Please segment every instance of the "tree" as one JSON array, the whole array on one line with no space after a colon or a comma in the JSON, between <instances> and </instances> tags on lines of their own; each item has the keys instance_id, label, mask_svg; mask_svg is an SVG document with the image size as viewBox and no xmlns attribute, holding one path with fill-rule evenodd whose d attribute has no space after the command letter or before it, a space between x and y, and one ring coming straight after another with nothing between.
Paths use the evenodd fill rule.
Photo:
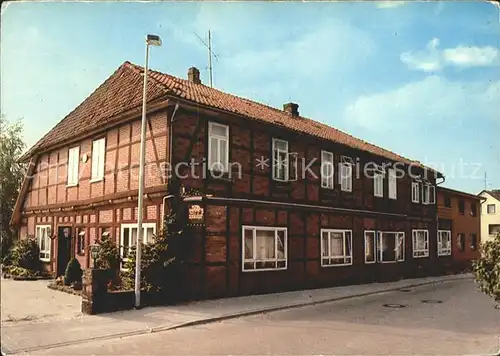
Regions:
<instances>
[{"instance_id":1,"label":"tree","mask_svg":"<svg viewBox=\"0 0 500 356\"><path fill-rule=\"evenodd\" d=\"M95 264L95 268L104 269L118 270L120 266L120 255L118 247L111 238L108 234L107 236L103 236L96 242L100 246Z\"/></svg>"},{"instance_id":2,"label":"tree","mask_svg":"<svg viewBox=\"0 0 500 356\"><path fill-rule=\"evenodd\" d=\"M493 298L496 302L500 304L500 233L498 233L494 239L490 241L487 241L481 245L481 255L479 259L473 262L473 269L476 281L478 284L481 291Z\"/></svg>"},{"instance_id":3,"label":"tree","mask_svg":"<svg viewBox=\"0 0 500 356\"><path fill-rule=\"evenodd\" d=\"M11 247L16 236L16 231L11 228L9 224L20 189L22 181L26 173L26 165L18 161L25 148L25 145L22 138L23 132L23 125L21 120L13 122L9 122L4 116L0 116L0 224L1 254L2 258L6 256Z\"/></svg>"}]
</instances>

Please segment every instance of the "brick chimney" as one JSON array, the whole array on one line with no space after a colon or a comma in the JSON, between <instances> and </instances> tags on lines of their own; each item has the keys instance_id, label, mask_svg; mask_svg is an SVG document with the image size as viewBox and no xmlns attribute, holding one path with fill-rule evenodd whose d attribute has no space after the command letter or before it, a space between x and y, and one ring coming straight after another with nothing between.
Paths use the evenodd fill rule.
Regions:
<instances>
[{"instance_id":1,"label":"brick chimney","mask_svg":"<svg viewBox=\"0 0 500 356\"><path fill-rule=\"evenodd\" d=\"M299 116L299 112L298 109L299 105L295 103L287 103L283 105L283 110L288 113L293 117L297 117Z\"/></svg>"},{"instance_id":2,"label":"brick chimney","mask_svg":"<svg viewBox=\"0 0 500 356\"><path fill-rule=\"evenodd\" d=\"M199 70L195 67L191 67L188 71L188 81L197 84L201 84L200 75L200 74Z\"/></svg>"}]
</instances>

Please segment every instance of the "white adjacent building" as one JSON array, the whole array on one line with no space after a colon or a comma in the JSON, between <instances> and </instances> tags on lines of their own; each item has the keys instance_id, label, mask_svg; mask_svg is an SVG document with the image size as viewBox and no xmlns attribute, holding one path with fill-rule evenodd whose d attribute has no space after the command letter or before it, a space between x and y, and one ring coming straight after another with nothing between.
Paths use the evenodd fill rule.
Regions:
<instances>
[{"instance_id":1,"label":"white adjacent building","mask_svg":"<svg viewBox=\"0 0 500 356\"><path fill-rule=\"evenodd\" d=\"M490 240L500 231L500 190L484 190L477 195L485 199L481 204L481 240L482 242Z\"/></svg>"}]
</instances>

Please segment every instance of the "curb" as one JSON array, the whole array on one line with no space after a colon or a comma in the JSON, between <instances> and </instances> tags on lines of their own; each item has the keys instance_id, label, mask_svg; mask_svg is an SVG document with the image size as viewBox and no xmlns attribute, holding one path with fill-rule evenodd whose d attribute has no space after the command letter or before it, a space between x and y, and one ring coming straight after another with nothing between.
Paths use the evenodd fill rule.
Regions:
<instances>
[{"instance_id":1,"label":"curb","mask_svg":"<svg viewBox=\"0 0 500 356\"><path fill-rule=\"evenodd\" d=\"M289 305L265 308L251 310L239 313L228 314L221 316L191 321L189 322L181 323L171 326L161 326L151 329L151 333L165 331L174 330L186 327L206 324L243 317L272 312L323 304L331 302L344 300L390 292L402 289L442 283L465 279L473 279L473 276L466 276L468 275L444 280L438 280L426 282L406 284L398 287L362 293L355 294L339 297L329 298L315 301L298 303Z\"/></svg>"},{"instance_id":2,"label":"curb","mask_svg":"<svg viewBox=\"0 0 500 356\"><path fill-rule=\"evenodd\" d=\"M299 308L327 303L337 301L350 299L389 292L396 291L402 289L442 283L465 279L473 279L473 276L468 275L464 275L444 280L436 280L427 282L413 283L405 284L397 287L369 292L354 294L341 297L337 297L308 302L304 302L288 305L273 307L256 309L239 313L235 313L229 314L181 323L174 325L167 325L151 328L99 336L86 339L67 341L46 345L36 346L28 348L16 350L12 353L2 345L2 351L3 355L11 355L49 349L101 340L106 340L148 334L179 329L187 327L212 323L249 316L277 311Z\"/></svg>"}]
</instances>

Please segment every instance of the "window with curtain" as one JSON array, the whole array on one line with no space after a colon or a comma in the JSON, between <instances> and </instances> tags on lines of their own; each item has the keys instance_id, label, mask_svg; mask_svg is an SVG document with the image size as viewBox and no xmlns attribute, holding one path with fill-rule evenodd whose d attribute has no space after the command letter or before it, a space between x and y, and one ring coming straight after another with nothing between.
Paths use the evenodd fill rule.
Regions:
<instances>
[{"instance_id":1,"label":"window with curtain","mask_svg":"<svg viewBox=\"0 0 500 356\"><path fill-rule=\"evenodd\" d=\"M120 256L123 262L128 261L127 256L129 252L131 247L136 246L137 242L138 232L137 224L121 224L120 241ZM147 244L153 241L153 237L156 232L156 223L143 223L143 243Z\"/></svg>"},{"instance_id":2,"label":"window with curtain","mask_svg":"<svg viewBox=\"0 0 500 356\"><path fill-rule=\"evenodd\" d=\"M49 232L51 229L51 225L37 225L36 228L36 237L38 244L40 252L39 253L39 258L41 261L48 262L50 261L51 243Z\"/></svg>"},{"instance_id":3,"label":"window with curtain","mask_svg":"<svg viewBox=\"0 0 500 356\"><path fill-rule=\"evenodd\" d=\"M412 230L413 244L413 257L415 258L424 257L428 257L429 255L429 239L428 230Z\"/></svg>"},{"instance_id":4,"label":"window with curtain","mask_svg":"<svg viewBox=\"0 0 500 356\"><path fill-rule=\"evenodd\" d=\"M449 230L438 230L438 256L447 256L451 255L451 231Z\"/></svg>"},{"instance_id":5,"label":"window with curtain","mask_svg":"<svg viewBox=\"0 0 500 356\"><path fill-rule=\"evenodd\" d=\"M287 268L287 228L267 227L243 226L243 271L270 270L278 270Z\"/></svg>"},{"instance_id":6,"label":"window with curtain","mask_svg":"<svg viewBox=\"0 0 500 356\"><path fill-rule=\"evenodd\" d=\"M365 231L364 237L365 243L365 263L372 263L376 262L376 240L375 235L376 237L375 231Z\"/></svg>"},{"instance_id":7,"label":"window with curtain","mask_svg":"<svg viewBox=\"0 0 500 356\"><path fill-rule=\"evenodd\" d=\"M105 137L97 140L93 141L92 146L92 154L91 181L98 181L104 179L105 157Z\"/></svg>"},{"instance_id":8,"label":"window with curtain","mask_svg":"<svg viewBox=\"0 0 500 356\"><path fill-rule=\"evenodd\" d=\"M343 230L321 229L321 244L322 266L332 266L351 265L353 261L352 258L352 230Z\"/></svg>"},{"instance_id":9,"label":"window with curtain","mask_svg":"<svg viewBox=\"0 0 500 356\"><path fill-rule=\"evenodd\" d=\"M383 263L384 262L400 262L404 261L404 253L405 249L404 240L404 232L377 232L379 261Z\"/></svg>"},{"instance_id":10,"label":"window with curtain","mask_svg":"<svg viewBox=\"0 0 500 356\"><path fill-rule=\"evenodd\" d=\"M341 190L344 191L351 192L352 190L353 160L349 157L342 156L341 159L340 165L339 180L341 186Z\"/></svg>"},{"instance_id":11,"label":"window with curtain","mask_svg":"<svg viewBox=\"0 0 500 356\"><path fill-rule=\"evenodd\" d=\"M388 172L388 190L389 198L394 200L397 199L397 174L395 169L389 169Z\"/></svg>"},{"instance_id":12,"label":"window with curtain","mask_svg":"<svg viewBox=\"0 0 500 356\"><path fill-rule=\"evenodd\" d=\"M209 124L209 130L208 161L208 169L212 171L228 172L229 168L229 126L211 122Z\"/></svg>"},{"instance_id":13,"label":"window with curtain","mask_svg":"<svg viewBox=\"0 0 500 356\"><path fill-rule=\"evenodd\" d=\"M321 185L323 188L334 189L334 157L332 152L322 151L321 154Z\"/></svg>"},{"instance_id":14,"label":"window with curtain","mask_svg":"<svg viewBox=\"0 0 500 356\"><path fill-rule=\"evenodd\" d=\"M279 181L289 181L289 162L288 141L278 139L274 137L273 141L273 159L272 163L273 169L273 179Z\"/></svg>"},{"instance_id":15,"label":"window with curtain","mask_svg":"<svg viewBox=\"0 0 500 356\"><path fill-rule=\"evenodd\" d=\"M67 185L69 186L73 186L78 184L79 166L79 146L77 146L69 149L68 154L67 177Z\"/></svg>"}]
</instances>

